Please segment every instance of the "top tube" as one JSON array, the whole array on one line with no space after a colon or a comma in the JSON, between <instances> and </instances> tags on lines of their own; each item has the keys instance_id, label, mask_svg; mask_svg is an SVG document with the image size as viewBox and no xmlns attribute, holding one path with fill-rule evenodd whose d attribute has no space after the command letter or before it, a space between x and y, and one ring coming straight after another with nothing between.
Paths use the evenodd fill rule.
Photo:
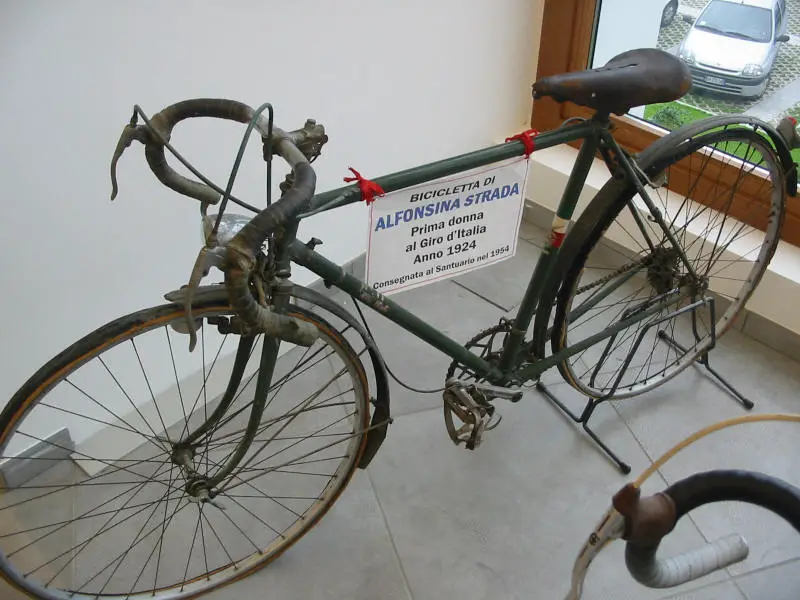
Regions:
<instances>
[{"instance_id":1,"label":"top tube","mask_svg":"<svg viewBox=\"0 0 800 600\"><path fill-rule=\"evenodd\" d=\"M523 155L525 150L523 142L514 140L456 156L375 178L374 181L388 193L511 158ZM603 123L592 120L568 125L536 135L534 152L586 138L606 127ZM312 212L322 208L321 212L349 204L361 201L361 194L358 185L349 185L315 195L311 201L309 212L299 217L304 218Z\"/></svg>"}]
</instances>

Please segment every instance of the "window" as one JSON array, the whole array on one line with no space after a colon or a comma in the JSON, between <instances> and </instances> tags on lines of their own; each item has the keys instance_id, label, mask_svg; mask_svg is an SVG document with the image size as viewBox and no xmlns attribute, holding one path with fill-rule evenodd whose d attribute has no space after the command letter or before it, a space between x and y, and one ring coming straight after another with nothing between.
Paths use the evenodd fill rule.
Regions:
<instances>
[{"instance_id":1,"label":"window","mask_svg":"<svg viewBox=\"0 0 800 600\"><path fill-rule=\"evenodd\" d=\"M800 118L800 97L794 88L800 68L800 46L782 42L792 35L800 37L800 0L785 0L786 16L773 34L773 19L783 0L739 0L735 3L722 0L544 0L544 18L539 56L538 77L603 65L613 56L635 47L657 47L680 56L692 72L694 87L685 97L676 102L633 109L628 115L612 118L616 126L616 135L621 144L633 152L641 149L665 133L694 120L716 114L752 114L774 124L787 113ZM535 101L532 117L533 126L539 129L554 128L571 116L590 116L591 110L568 103L560 104L548 98ZM800 210L795 202L789 202L783 234L786 241L800 246ZM800 151L794 151L795 161L800 162Z\"/></svg>"}]
</instances>

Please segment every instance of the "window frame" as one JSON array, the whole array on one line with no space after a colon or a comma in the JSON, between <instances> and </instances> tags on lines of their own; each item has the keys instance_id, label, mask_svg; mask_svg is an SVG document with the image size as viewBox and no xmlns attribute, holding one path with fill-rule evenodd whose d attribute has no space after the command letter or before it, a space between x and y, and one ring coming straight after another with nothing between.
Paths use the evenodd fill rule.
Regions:
<instances>
[{"instance_id":1,"label":"window frame","mask_svg":"<svg viewBox=\"0 0 800 600\"><path fill-rule=\"evenodd\" d=\"M594 41L595 21L599 12L599 0L542 0L544 4L541 38L536 78L585 69L589 63ZM631 152L638 152L667 133L659 128L629 116L610 115L615 137L622 147ZM565 120L572 117L591 117L593 110L569 102L559 103L547 97L533 101L530 126L540 131L556 128ZM794 202L787 202L785 219L781 235L782 240L800 247L800 206ZM745 219L753 226L763 228L757 216L755 220ZM768 203L764 200L762 216L768 209ZM727 167L719 163L722 169L730 169L733 175L733 167ZM754 187L754 181L746 183L744 187ZM579 146L581 142L574 142L574 146Z\"/></svg>"}]
</instances>

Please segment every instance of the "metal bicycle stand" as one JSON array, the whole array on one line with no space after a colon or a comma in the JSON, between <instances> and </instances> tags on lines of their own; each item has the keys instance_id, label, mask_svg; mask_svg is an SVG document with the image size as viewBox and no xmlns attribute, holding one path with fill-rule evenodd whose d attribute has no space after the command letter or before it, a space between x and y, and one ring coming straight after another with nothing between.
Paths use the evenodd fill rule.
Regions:
<instances>
[{"instance_id":1,"label":"metal bicycle stand","mask_svg":"<svg viewBox=\"0 0 800 600\"><path fill-rule=\"evenodd\" d=\"M626 359L609 393L600 398L589 398L580 414L574 413L540 381L536 381L536 389L549 401L574 423L579 425L601 450L618 468L625 476L631 472L631 467L617 456L597 435L589 426L589 422L597 407L604 402L612 400L621 380L646 333L654 326L685 312L694 311L703 305L709 305L712 324L716 322L713 298L706 298L692 303L669 315L650 323L642 329ZM732 384L709 364L709 352L716 346L716 332L713 324L711 345L695 359L695 366L702 367L746 410L751 410L755 404L739 392ZM664 330L658 330L657 335L659 339L684 353L688 351ZM612 336L609 340L598 364L595 368L595 374L599 369L616 336ZM698 342L701 338L696 327L696 313L693 312L692 319L693 334Z\"/></svg>"}]
</instances>

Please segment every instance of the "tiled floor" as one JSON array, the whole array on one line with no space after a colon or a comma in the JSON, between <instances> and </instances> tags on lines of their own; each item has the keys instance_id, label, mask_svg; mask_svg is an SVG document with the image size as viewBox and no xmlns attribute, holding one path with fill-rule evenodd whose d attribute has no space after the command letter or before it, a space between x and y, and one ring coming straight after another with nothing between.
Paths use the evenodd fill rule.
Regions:
<instances>
[{"instance_id":1,"label":"tiled floor","mask_svg":"<svg viewBox=\"0 0 800 600\"><path fill-rule=\"evenodd\" d=\"M287 599L376 600L452 600L559 599L565 596L575 555L619 488L680 439L704 426L745 412L701 370L694 369L643 397L600 407L592 422L597 433L634 468L631 477L622 476L581 433L533 389L516 405L497 405L504 418L475 453L454 446L446 435L439 394L415 394L392 383L392 409L395 419L383 447L367 471L357 471L354 480L321 523L270 567L242 581L205 596L211 600ZM589 573L583 598L587 600L681 599L796 600L800 594L800 535L773 515L747 506L725 504L699 509L683 520L663 545L664 553L676 553L736 531L744 535L752 546L748 560L676 590L650 590L633 582L625 570L620 541L603 552ZM542 233L526 225L516 258L469 275L396 296L397 300L456 339L465 340L514 309L537 255ZM696 471L714 468L754 468L800 485L796 464L798 428L788 424L745 425L705 439L678 456L644 487L647 494ZM716 366L756 403L755 412L797 412L798 364L733 330L725 336L712 356ZM371 314L367 318L393 372L416 387L440 387L449 360ZM581 398L552 371L544 376L554 392L577 408ZM16 599L14 593L0 588L0 599Z\"/></svg>"}]
</instances>

